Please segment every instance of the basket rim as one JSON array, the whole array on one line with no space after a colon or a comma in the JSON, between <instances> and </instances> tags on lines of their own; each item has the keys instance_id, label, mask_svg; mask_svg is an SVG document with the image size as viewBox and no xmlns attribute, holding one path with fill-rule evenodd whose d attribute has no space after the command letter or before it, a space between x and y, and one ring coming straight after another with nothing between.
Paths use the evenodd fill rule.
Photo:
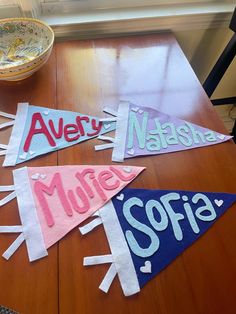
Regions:
<instances>
[{"instance_id":1,"label":"basket rim","mask_svg":"<svg viewBox=\"0 0 236 314\"><path fill-rule=\"evenodd\" d=\"M22 64L13 66L5 67L4 68L0 66L0 71L3 72L8 72L13 69L21 68L21 67L29 64L36 59L40 58L41 57L47 53L51 48L54 42L55 36L53 31L51 27L46 23L38 19L30 18L24 18L18 17L20 18L10 18L0 19L0 27L2 23L3 24L4 24L8 22L25 21L32 22L43 25L45 27L48 29L52 36L51 40L47 48L34 59L23 63Z\"/></svg>"}]
</instances>

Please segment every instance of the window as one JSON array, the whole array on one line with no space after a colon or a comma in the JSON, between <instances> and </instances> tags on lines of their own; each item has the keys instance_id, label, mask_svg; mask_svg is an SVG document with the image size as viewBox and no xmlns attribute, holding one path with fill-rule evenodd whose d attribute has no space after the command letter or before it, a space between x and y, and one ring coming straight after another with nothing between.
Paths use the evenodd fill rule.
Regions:
<instances>
[{"instance_id":1,"label":"window","mask_svg":"<svg viewBox=\"0 0 236 314\"><path fill-rule=\"evenodd\" d=\"M5 18L10 17L21 16L20 5L19 7L18 0L0 0L0 18Z\"/></svg>"},{"instance_id":2,"label":"window","mask_svg":"<svg viewBox=\"0 0 236 314\"><path fill-rule=\"evenodd\" d=\"M220 0L222 1L214 0L178 0L118 0L37 0L40 1L41 7L43 14L64 13L73 13L81 11L98 10L128 9L164 6L165 7L180 5L184 5L193 6L194 4L201 5L208 5L213 3L217 4L222 3L233 3L235 0Z\"/></svg>"},{"instance_id":3,"label":"window","mask_svg":"<svg viewBox=\"0 0 236 314\"><path fill-rule=\"evenodd\" d=\"M146 31L169 30L187 30L195 28L222 27L228 27L229 21L235 6L235 0L0 0L0 18L16 16L22 16L39 18L43 20L53 27L55 32L56 36L61 37L75 36L86 37L137 32Z\"/></svg>"}]
</instances>

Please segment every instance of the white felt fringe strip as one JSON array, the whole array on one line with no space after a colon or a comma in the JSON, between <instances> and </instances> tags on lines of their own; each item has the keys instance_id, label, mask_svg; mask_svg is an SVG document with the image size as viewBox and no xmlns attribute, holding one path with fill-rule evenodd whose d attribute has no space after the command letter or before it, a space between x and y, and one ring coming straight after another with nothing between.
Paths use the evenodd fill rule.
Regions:
<instances>
[{"instance_id":1,"label":"white felt fringe strip","mask_svg":"<svg viewBox=\"0 0 236 314\"><path fill-rule=\"evenodd\" d=\"M114 142L114 138L107 136L99 135L97 138L97 139L110 142Z\"/></svg>"},{"instance_id":2,"label":"white felt fringe strip","mask_svg":"<svg viewBox=\"0 0 236 314\"><path fill-rule=\"evenodd\" d=\"M109 143L109 144L96 145L95 148L96 151L105 150L105 149L114 148L114 144L113 143Z\"/></svg>"},{"instance_id":3,"label":"white felt fringe strip","mask_svg":"<svg viewBox=\"0 0 236 314\"><path fill-rule=\"evenodd\" d=\"M7 145L3 144L0 144L0 149L7 149Z\"/></svg>"},{"instance_id":4,"label":"white felt fringe strip","mask_svg":"<svg viewBox=\"0 0 236 314\"><path fill-rule=\"evenodd\" d=\"M4 150L0 151L0 156L5 155L6 155L7 150Z\"/></svg>"},{"instance_id":5,"label":"white felt fringe strip","mask_svg":"<svg viewBox=\"0 0 236 314\"><path fill-rule=\"evenodd\" d=\"M116 274L118 274L118 276L123 292L125 296L129 296L134 294L140 291L140 287L135 269L129 249L124 235L122 230L112 201L108 201L99 211L99 214L102 221L109 245L111 250L111 254L105 255L86 257L84 258L83 265L86 266L102 264L107 263L112 263L99 288L104 292L108 292L110 286Z\"/></svg>"},{"instance_id":6,"label":"white felt fringe strip","mask_svg":"<svg viewBox=\"0 0 236 314\"><path fill-rule=\"evenodd\" d=\"M86 234L88 233L101 224L102 224L102 221L100 217L98 217L96 218L87 224L82 227L79 228L80 231L82 235Z\"/></svg>"},{"instance_id":7,"label":"white felt fringe strip","mask_svg":"<svg viewBox=\"0 0 236 314\"><path fill-rule=\"evenodd\" d=\"M93 213L91 217L100 217L99 211L97 211Z\"/></svg>"},{"instance_id":8,"label":"white felt fringe strip","mask_svg":"<svg viewBox=\"0 0 236 314\"><path fill-rule=\"evenodd\" d=\"M102 118L98 120L101 122L116 122L117 120L117 118Z\"/></svg>"},{"instance_id":9,"label":"white felt fringe strip","mask_svg":"<svg viewBox=\"0 0 236 314\"><path fill-rule=\"evenodd\" d=\"M5 159L3 163L3 166L14 166L16 163L20 147L21 139L22 139L26 121L29 106L28 103L18 103L17 109L17 113L15 117L15 121L11 134L8 146Z\"/></svg>"},{"instance_id":10,"label":"white felt fringe strip","mask_svg":"<svg viewBox=\"0 0 236 314\"><path fill-rule=\"evenodd\" d=\"M12 192L2 199L0 201L0 206L2 206L10 201L16 197L16 192L14 192L16 191Z\"/></svg>"},{"instance_id":11,"label":"white felt fringe strip","mask_svg":"<svg viewBox=\"0 0 236 314\"><path fill-rule=\"evenodd\" d=\"M9 185L7 186L0 186L0 192L3 192L14 191L15 189L14 185Z\"/></svg>"},{"instance_id":12,"label":"white felt fringe strip","mask_svg":"<svg viewBox=\"0 0 236 314\"><path fill-rule=\"evenodd\" d=\"M83 263L84 266L98 265L99 264L111 263L113 262L113 258L111 254L106 254L108 255L91 256L87 257L84 258Z\"/></svg>"},{"instance_id":13,"label":"white felt fringe strip","mask_svg":"<svg viewBox=\"0 0 236 314\"><path fill-rule=\"evenodd\" d=\"M112 161L121 162L124 160L125 148L126 140L126 134L128 122L129 110L129 102L121 101L119 105L118 112L116 112L112 109L105 107L103 111L112 115L116 116L116 118L104 118L99 120L102 121L116 121L116 127L115 138L108 137L104 136L98 136L98 139L106 141L113 142L109 144L96 145L95 147L95 151L105 150L106 149L113 148L112 159Z\"/></svg>"},{"instance_id":14,"label":"white felt fringe strip","mask_svg":"<svg viewBox=\"0 0 236 314\"><path fill-rule=\"evenodd\" d=\"M9 122L5 122L1 124L0 125L0 130L10 126L14 125L14 121L7 121Z\"/></svg>"},{"instance_id":15,"label":"white felt fringe strip","mask_svg":"<svg viewBox=\"0 0 236 314\"><path fill-rule=\"evenodd\" d=\"M16 115L11 114L4 112L0 111L0 116L5 117L11 119L15 119L16 117Z\"/></svg>"},{"instance_id":16,"label":"white felt fringe strip","mask_svg":"<svg viewBox=\"0 0 236 314\"><path fill-rule=\"evenodd\" d=\"M14 125L14 120L16 116L11 114L10 114L0 111L0 116L11 119L13 119L13 121L9 121L1 123L0 126L0 130L10 126Z\"/></svg>"},{"instance_id":17,"label":"white felt fringe strip","mask_svg":"<svg viewBox=\"0 0 236 314\"><path fill-rule=\"evenodd\" d=\"M24 241L25 239L23 234L22 232L10 246L3 254L2 256L7 260L12 256L19 247Z\"/></svg>"},{"instance_id":18,"label":"white felt fringe strip","mask_svg":"<svg viewBox=\"0 0 236 314\"><path fill-rule=\"evenodd\" d=\"M125 161L124 160L125 149L126 141L126 136L128 123L129 111L129 103L127 102L121 102L119 106L117 120L116 126L115 137L114 148L112 154L112 161L121 162Z\"/></svg>"},{"instance_id":19,"label":"white felt fringe strip","mask_svg":"<svg viewBox=\"0 0 236 314\"><path fill-rule=\"evenodd\" d=\"M0 226L0 233L14 233L21 232L23 231L23 227L21 225L18 225L14 226Z\"/></svg>"},{"instance_id":20,"label":"white felt fringe strip","mask_svg":"<svg viewBox=\"0 0 236 314\"><path fill-rule=\"evenodd\" d=\"M112 201L109 201L99 210L101 218L103 222L104 229L107 237L113 258L124 295L127 296L132 295L140 291L140 288L137 276L132 259L124 234L122 230Z\"/></svg>"},{"instance_id":21,"label":"white felt fringe strip","mask_svg":"<svg viewBox=\"0 0 236 314\"><path fill-rule=\"evenodd\" d=\"M112 263L104 278L99 287L99 289L106 293L108 292L111 285L117 273L117 271L114 263Z\"/></svg>"},{"instance_id":22,"label":"white felt fringe strip","mask_svg":"<svg viewBox=\"0 0 236 314\"><path fill-rule=\"evenodd\" d=\"M116 116L117 116L117 111L114 110L108 107L104 107L103 110L105 112L111 115Z\"/></svg>"},{"instance_id":23,"label":"white felt fringe strip","mask_svg":"<svg viewBox=\"0 0 236 314\"><path fill-rule=\"evenodd\" d=\"M36 260L48 255L48 254L43 237L42 232L38 218L29 180L28 174L27 167L23 167L13 171L14 184L16 191L18 207L20 216L21 222L24 228L24 232L28 254L30 262Z\"/></svg>"}]
</instances>

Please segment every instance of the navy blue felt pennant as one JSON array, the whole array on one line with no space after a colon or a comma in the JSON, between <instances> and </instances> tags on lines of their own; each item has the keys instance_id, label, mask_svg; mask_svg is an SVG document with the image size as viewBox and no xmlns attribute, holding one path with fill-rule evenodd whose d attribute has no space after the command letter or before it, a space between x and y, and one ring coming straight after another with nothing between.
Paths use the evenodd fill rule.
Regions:
<instances>
[{"instance_id":1,"label":"navy blue felt pennant","mask_svg":"<svg viewBox=\"0 0 236 314\"><path fill-rule=\"evenodd\" d=\"M110 257L105 257L105 262L111 262L114 267L109 270L100 287L103 291L108 291L112 275L118 274L124 294L128 296L138 292L146 283L166 267L179 255L211 227L214 223L236 200L236 194L166 190L128 189L124 189L120 194L114 197L109 203L99 210L100 219L103 224L110 247L111 251ZM94 263L91 263L85 257L85 265L90 265Z\"/></svg>"},{"instance_id":2,"label":"navy blue felt pennant","mask_svg":"<svg viewBox=\"0 0 236 314\"><path fill-rule=\"evenodd\" d=\"M122 201L114 197L112 200L122 229L128 243L140 286L141 287L168 265L173 260L212 226L215 221L233 204L236 199L236 194L216 193L199 193L183 191L168 191L137 189L127 189L123 191L124 197Z\"/></svg>"}]
</instances>

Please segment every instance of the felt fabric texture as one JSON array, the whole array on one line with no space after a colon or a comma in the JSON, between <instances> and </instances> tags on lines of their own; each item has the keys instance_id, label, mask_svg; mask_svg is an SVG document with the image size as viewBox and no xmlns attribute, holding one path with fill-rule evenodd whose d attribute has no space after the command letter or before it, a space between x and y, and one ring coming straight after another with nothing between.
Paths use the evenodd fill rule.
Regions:
<instances>
[{"instance_id":1,"label":"felt fabric texture","mask_svg":"<svg viewBox=\"0 0 236 314\"><path fill-rule=\"evenodd\" d=\"M96 137L100 134L103 134L115 130L115 122L100 121L100 118L76 112L62 110L58 110L42 107L30 105L27 103L18 103L17 112L15 119L12 123L14 124L10 140L5 153L6 156L4 161L3 166L13 166L31 159L43 154L77 144L83 141Z\"/></svg>"},{"instance_id":2,"label":"felt fabric texture","mask_svg":"<svg viewBox=\"0 0 236 314\"><path fill-rule=\"evenodd\" d=\"M90 216L136 177L144 168L142 167L129 167L127 173L127 168L120 166L90 166L82 165L80 166L42 167L28 167L28 175L41 228L43 235L46 248L48 248L59 240L68 232ZM49 215L51 215L51 221Z\"/></svg>"},{"instance_id":3,"label":"felt fabric texture","mask_svg":"<svg viewBox=\"0 0 236 314\"><path fill-rule=\"evenodd\" d=\"M115 197L112 200L122 229L127 239L131 231L137 244L134 245L132 237L128 242L131 249L131 254L138 278L140 286L141 287L168 265L173 260L210 228L213 224L236 200L236 194L195 192L185 191L165 191L138 189L126 189L123 193L125 198L121 201ZM134 204L130 209L131 214L130 217L124 215L124 206L126 202L133 198L139 198L141 202L134 200ZM153 242L159 242L158 247L149 248L151 244L151 240L150 235L145 233L151 230L157 235L153 238ZM143 272L141 268L147 262L151 263L151 272ZM167 202L167 206L163 205L162 199L171 193L174 193L171 200ZM140 223L143 224L149 228L141 230ZM140 246L140 250L134 251L135 246ZM201 207L204 207L201 214L198 214ZM152 216L152 222L147 218ZM154 199L154 202L149 202ZM153 222L156 222L155 226Z\"/></svg>"},{"instance_id":4,"label":"felt fabric texture","mask_svg":"<svg viewBox=\"0 0 236 314\"><path fill-rule=\"evenodd\" d=\"M28 177L27 167L23 167L13 171L13 178L19 213L23 229L22 234L24 238L26 243L29 260L32 261L39 259L48 255L42 233L33 196L33 193L31 189L29 175ZM12 251L13 254L16 251Z\"/></svg>"},{"instance_id":5,"label":"felt fabric texture","mask_svg":"<svg viewBox=\"0 0 236 314\"><path fill-rule=\"evenodd\" d=\"M136 189L125 188L103 207L98 211L103 224L113 259L113 263L116 268L124 294L128 296L138 292L146 283L154 277L166 267L179 255L203 235L227 209L229 209L236 200L236 194L205 192L179 191L177 190L158 190ZM107 292L111 283L109 279L103 290ZM118 238L123 240L114 241ZM123 245L118 245L119 241ZM125 239L126 244L122 243ZM126 272L129 267L128 275Z\"/></svg>"},{"instance_id":6,"label":"felt fabric texture","mask_svg":"<svg viewBox=\"0 0 236 314\"><path fill-rule=\"evenodd\" d=\"M222 134L178 118L154 109L146 107L136 106L127 102L120 102L117 113L117 121L115 138L112 145L108 146L99 145L95 146L95 150L99 150L113 147L112 160L117 162L121 162L125 159L139 156L169 153L196 148L222 143L232 138L232 136Z\"/></svg>"},{"instance_id":7,"label":"felt fabric texture","mask_svg":"<svg viewBox=\"0 0 236 314\"><path fill-rule=\"evenodd\" d=\"M142 167L107 165L96 166L94 165L80 165L76 166L33 167L25 167L17 169L13 171L14 186L6 186L0 187L0 192L12 192L0 201L0 207L16 197L22 226L0 226L0 233L7 233L11 232L20 234L8 249L4 252L3 256L8 260L21 244L26 241L27 250L30 262L36 260L48 255L47 249L57 242L71 230L77 226L91 215L97 216L96 211L103 206L115 195L139 175L146 168ZM95 222L90 225L89 229L91 230L102 222L97 217Z\"/></svg>"}]
</instances>

